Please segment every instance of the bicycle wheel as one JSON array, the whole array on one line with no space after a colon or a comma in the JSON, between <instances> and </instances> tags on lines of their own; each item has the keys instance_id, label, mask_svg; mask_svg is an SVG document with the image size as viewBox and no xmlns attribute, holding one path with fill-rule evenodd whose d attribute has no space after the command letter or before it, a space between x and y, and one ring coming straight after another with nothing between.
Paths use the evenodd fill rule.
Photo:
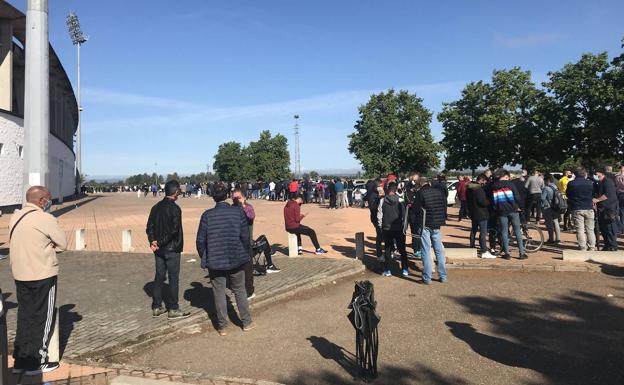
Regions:
<instances>
[{"instance_id":1,"label":"bicycle wheel","mask_svg":"<svg viewBox=\"0 0 624 385\"><path fill-rule=\"evenodd\" d=\"M542 247L544 243L544 236L542 230L538 226L533 224L527 223L522 226L523 240L526 252L531 253L539 251Z\"/></svg>"}]
</instances>

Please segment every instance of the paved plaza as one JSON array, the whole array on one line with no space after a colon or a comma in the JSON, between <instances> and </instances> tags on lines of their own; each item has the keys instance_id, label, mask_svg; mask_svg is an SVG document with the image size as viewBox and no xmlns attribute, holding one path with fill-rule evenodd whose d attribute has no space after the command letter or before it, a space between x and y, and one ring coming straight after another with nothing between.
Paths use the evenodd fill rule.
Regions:
<instances>
[{"instance_id":1,"label":"paved plaza","mask_svg":"<svg viewBox=\"0 0 624 385\"><path fill-rule=\"evenodd\" d=\"M624 270L617 276L594 273L572 273L451 270L447 284L434 282L429 286L419 285L411 278L386 278L370 273L365 277L373 281L380 319L379 379L374 384L402 385L415 384L494 384L498 385L581 384L621 385L624 381L624 290ZM346 316L353 285L349 279L339 284L318 288L265 309L256 316L257 330L250 334L236 333L223 338L205 327L195 335L180 335L168 341L115 357L115 361L137 367L172 369L260 379L289 384L353 384L355 334Z\"/></svg>"},{"instance_id":2,"label":"paved plaza","mask_svg":"<svg viewBox=\"0 0 624 385\"><path fill-rule=\"evenodd\" d=\"M86 250L93 251L118 252L122 250L122 230L132 230L132 253L150 253L145 230L150 208L163 197L154 198L150 196L138 198L135 193L107 193L91 195L81 201L66 203L55 212L61 226L66 231L70 250L75 247L75 229L86 229ZM354 208L331 210L316 204L307 204L302 207L302 212L310 213L302 222L316 230L322 246L329 251L328 258L355 257L355 233L364 231L366 251L369 255L374 255L374 230L370 222L369 209ZM256 211L256 219L254 225L254 235L266 234L271 243L275 244L278 254L287 254L287 234L284 230L283 213L284 201L250 200ZM196 253L195 240L200 217L203 211L214 206L212 198L204 196L200 198L179 198L177 202L182 208L185 240L184 253L191 255ZM562 232L562 242L559 248L545 247L538 253L530 254L528 261L513 260L509 261L497 260L471 261L479 264L522 265L544 265L553 266L565 264L561 259L563 249L576 249L575 233L571 232ZM469 246L469 220L457 221L458 208L450 207L448 224L443 229L445 248L463 248ZM5 214L0 219L0 254L7 245L8 235L7 228L10 214ZM305 236L303 239L305 255L312 255L313 247ZM517 257L517 251L512 249L512 255Z\"/></svg>"},{"instance_id":3,"label":"paved plaza","mask_svg":"<svg viewBox=\"0 0 624 385\"><path fill-rule=\"evenodd\" d=\"M372 279L382 317L379 384L551 384L620 383L624 376L616 363L624 358L618 348L624 341L624 311L623 271L615 267L561 261L561 250L548 249L530 256L528 261L455 260L449 261L449 284L418 285L421 263L413 260L414 274L406 279L379 277L379 265L370 258L374 248L368 209L328 210L313 203L301 209L311 214L303 221L317 230L321 242L330 252L328 257L316 258L304 237L305 256L293 259L285 257L287 240L282 217L283 202L253 201L257 216L254 233L267 235L277 248L276 264L284 270L279 273L257 278L253 313L259 328L252 333L234 332L225 339L219 337L210 322L214 315L209 280L200 266L194 248L196 229L202 211L214 205L212 198L185 198L178 201L183 211L185 242L181 273L181 307L194 313L189 319L175 322L152 318L149 309L153 275L153 255L148 252L144 229L150 207L160 198L137 198L135 194L99 194L57 207L55 212L73 247L75 228L87 229L87 251L69 251L60 255L59 297L60 341L64 361L88 366L64 366L62 371L41 381L61 381L78 376L84 384L104 384L119 374L202 384L251 384L265 380L288 384L350 384L353 377L353 332L345 317L354 279ZM457 208L451 208L444 239L445 247L468 247L468 221L456 221ZM13 282L7 260L0 261L0 281L9 305L9 338L14 338L16 307ZM368 272L354 257L354 233L364 231ZM121 253L121 230L133 230L133 252ZM6 227L10 214L0 217L0 248L6 254ZM574 248L574 233L564 233L563 248Z\"/></svg>"},{"instance_id":4,"label":"paved plaza","mask_svg":"<svg viewBox=\"0 0 624 385\"><path fill-rule=\"evenodd\" d=\"M154 271L153 255L145 254L66 252L59 257L60 267L58 294L61 351L64 358L75 358L86 353L93 353L170 332L177 327L216 315L212 307L212 290L205 270L201 270L198 259L184 256L181 263L180 288L180 307L193 312L191 319L168 323L166 316L154 319L151 314L151 294ZM277 257L276 262L283 270L277 273L259 277L255 281L257 297L252 301L252 305L300 288L313 286L342 275L356 273L364 269L362 265L351 260L341 260L314 258L291 259ZM17 306L14 291L14 287L7 259L0 262L0 280L9 308L13 309ZM16 309L9 312L8 323L10 340L15 336Z\"/></svg>"}]
</instances>

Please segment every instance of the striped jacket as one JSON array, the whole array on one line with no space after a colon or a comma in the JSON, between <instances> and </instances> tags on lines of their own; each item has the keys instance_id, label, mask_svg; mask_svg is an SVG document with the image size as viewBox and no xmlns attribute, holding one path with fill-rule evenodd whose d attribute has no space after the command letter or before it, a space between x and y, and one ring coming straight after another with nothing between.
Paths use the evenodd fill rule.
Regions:
<instances>
[{"instance_id":1,"label":"striped jacket","mask_svg":"<svg viewBox=\"0 0 624 385\"><path fill-rule=\"evenodd\" d=\"M511 181L505 180L499 180L491 185L492 196L491 200L494 212L499 215L506 215L518 211L520 206L519 203L520 196L515 186Z\"/></svg>"}]
</instances>

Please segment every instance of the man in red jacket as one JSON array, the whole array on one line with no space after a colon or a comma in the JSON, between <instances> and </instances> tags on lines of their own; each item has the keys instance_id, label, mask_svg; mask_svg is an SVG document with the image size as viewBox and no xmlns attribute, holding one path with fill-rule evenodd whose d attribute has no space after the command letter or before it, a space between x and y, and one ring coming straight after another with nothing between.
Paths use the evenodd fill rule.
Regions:
<instances>
[{"instance_id":1,"label":"man in red jacket","mask_svg":"<svg viewBox=\"0 0 624 385\"><path fill-rule=\"evenodd\" d=\"M315 253L318 255L325 254L328 252L321 248L314 230L300 223L301 221L307 214L301 214L300 207L303 202L301 195L292 195L290 200L289 200L284 208L284 215L286 232L297 235L298 247L298 251L299 255L302 255L302 246L301 235L309 236L315 248Z\"/></svg>"},{"instance_id":2,"label":"man in red jacket","mask_svg":"<svg viewBox=\"0 0 624 385\"><path fill-rule=\"evenodd\" d=\"M460 201L460 205L459 216L458 220L460 221L464 218L468 218L467 207L467 186L471 178L460 175L459 177L458 175L457 194L458 200Z\"/></svg>"},{"instance_id":3,"label":"man in red jacket","mask_svg":"<svg viewBox=\"0 0 624 385\"><path fill-rule=\"evenodd\" d=\"M293 178L293 179L289 185L289 191L290 197L297 195L299 190L299 184L297 180Z\"/></svg>"}]
</instances>

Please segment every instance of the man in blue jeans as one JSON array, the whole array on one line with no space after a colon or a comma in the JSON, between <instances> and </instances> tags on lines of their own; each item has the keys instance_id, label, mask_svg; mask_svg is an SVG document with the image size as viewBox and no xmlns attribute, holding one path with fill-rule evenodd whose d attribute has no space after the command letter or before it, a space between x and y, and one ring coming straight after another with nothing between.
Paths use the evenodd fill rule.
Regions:
<instances>
[{"instance_id":1,"label":"man in blue jeans","mask_svg":"<svg viewBox=\"0 0 624 385\"><path fill-rule=\"evenodd\" d=\"M519 213L520 201L519 194L515 186L510 180L510 173L504 169L499 169L494 176L498 179L492 186L492 202L493 210L499 218L499 232L502 237L502 247L503 251L502 258L507 260L511 259L509 252L509 235L508 231L510 222L518 243L519 253L519 259L527 259L523 243L521 223Z\"/></svg>"},{"instance_id":2,"label":"man in blue jeans","mask_svg":"<svg viewBox=\"0 0 624 385\"><path fill-rule=\"evenodd\" d=\"M422 284L430 284L432 279L432 259L430 251L433 247L437 262L437 269L439 280L442 283L447 281L447 275L445 267L445 255L440 228L446 223L446 199L441 190L437 188L433 188L425 177L420 177L421 188L417 193L412 207L416 210L418 223L417 227L421 228L421 251L423 263ZM423 210L424 212L424 224L423 221Z\"/></svg>"}]
</instances>

